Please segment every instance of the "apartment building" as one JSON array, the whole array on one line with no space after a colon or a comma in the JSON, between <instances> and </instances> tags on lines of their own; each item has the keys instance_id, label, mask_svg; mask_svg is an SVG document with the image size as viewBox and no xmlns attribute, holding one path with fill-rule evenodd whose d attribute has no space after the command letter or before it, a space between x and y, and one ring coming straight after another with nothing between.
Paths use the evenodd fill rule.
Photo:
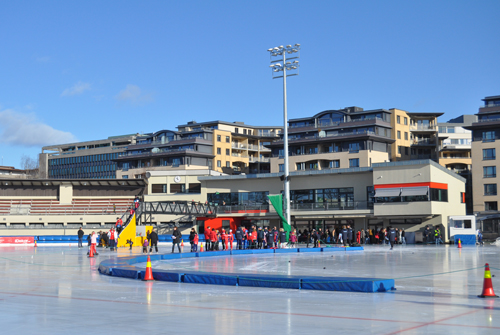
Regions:
<instances>
[{"instance_id":1,"label":"apartment building","mask_svg":"<svg viewBox=\"0 0 500 335\"><path fill-rule=\"evenodd\" d=\"M392 137L391 112L383 109L371 110L366 111L359 107L350 107L338 110L327 110L310 117L289 120L289 171L300 171L365 167L370 166L374 163L389 161L391 145L394 141ZM272 150L271 161L271 173L284 172L284 142L282 138L273 142L269 146Z\"/></svg>"},{"instance_id":2,"label":"apartment building","mask_svg":"<svg viewBox=\"0 0 500 335\"><path fill-rule=\"evenodd\" d=\"M479 108L478 120L471 125L463 128L472 131L472 152L473 210L476 215L479 222L486 237L498 236L500 229L500 214L498 210L498 204L500 199L497 187L500 182L500 175L497 177L497 171L498 161L496 153L500 151L500 96L491 96L483 98L484 105Z\"/></svg>"},{"instance_id":3,"label":"apartment building","mask_svg":"<svg viewBox=\"0 0 500 335\"><path fill-rule=\"evenodd\" d=\"M119 154L125 152L128 146L135 143L140 134L107 137L107 139L48 146L42 147L42 152L39 156L39 167L42 178L61 179L112 179L116 178L116 162L112 161L119 156Z\"/></svg>"},{"instance_id":4,"label":"apartment building","mask_svg":"<svg viewBox=\"0 0 500 335\"><path fill-rule=\"evenodd\" d=\"M200 123L192 121L184 125L178 125L178 131L184 133L189 133L204 129L213 133L212 150L213 157L212 168L213 170L229 174L252 173L265 173L270 172L270 164L271 150L268 146L274 141L278 139L280 134L282 133L283 127L275 126L253 126L240 122L213 121Z\"/></svg>"},{"instance_id":5,"label":"apartment building","mask_svg":"<svg viewBox=\"0 0 500 335\"><path fill-rule=\"evenodd\" d=\"M391 161L397 161L421 159L430 159L438 162L438 144L439 146L438 135L437 118L444 113L427 113L409 112L398 109L390 109L391 113L391 118L390 122L393 129L393 137L395 142L391 149Z\"/></svg>"},{"instance_id":6,"label":"apartment building","mask_svg":"<svg viewBox=\"0 0 500 335\"><path fill-rule=\"evenodd\" d=\"M212 170L229 174L252 173L264 173L269 172L269 161L271 150L265 146L277 138L282 129L278 127L254 126L247 125L242 122L234 122L216 121L199 123L192 121L184 125L179 125L177 131L163 130L143 136L114 159L117 164L116 174L118 178L143 178L148 171Z\"/></svg>"}]
</instances>

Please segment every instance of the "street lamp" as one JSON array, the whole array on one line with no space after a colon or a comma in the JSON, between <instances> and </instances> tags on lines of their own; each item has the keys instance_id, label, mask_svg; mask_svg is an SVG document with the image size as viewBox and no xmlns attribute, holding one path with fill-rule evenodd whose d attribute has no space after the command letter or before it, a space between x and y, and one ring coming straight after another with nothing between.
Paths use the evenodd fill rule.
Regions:
<instances>
[{"instance_id":1,"label":"street lamp","mask_svg":"<svg viewBox=\"0 0 500 335\"><path fill-rule=\"evenodd\" d=\"M298 75L299 62L298 60L300 56L300 44L295 44L294 46L290 45L276 47L268 49L271 59L271 63L270 67L272 70L272 79L283 78L283 103L284 125L284 208L285 210L287 223L291 225L290 205L289 168L288 155L289 157L288 148L288 129L287 106L287 100L286 81L287 75L290 76ZM296 55L287 58L287 54L292 55L296 53ZM292 73L287 74L287 70Z\"/></svg>"}]
</instances>

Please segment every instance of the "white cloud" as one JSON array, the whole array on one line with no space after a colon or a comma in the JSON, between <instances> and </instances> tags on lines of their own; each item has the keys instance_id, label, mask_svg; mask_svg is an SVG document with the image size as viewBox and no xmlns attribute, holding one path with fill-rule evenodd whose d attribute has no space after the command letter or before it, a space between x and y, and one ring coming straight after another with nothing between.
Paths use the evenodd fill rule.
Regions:
<instances>
[{"instance_id":1,"label":"white cloud","mask_svg":"<svg viewBox=\"0 0 500 335\"><path fill-rule=\"evenodd\" d=\"M125 102L129 102L133 104L145 103L150 102L153 100L152 94L147 94L143 93L141 89L137 86L136 85L128 84L125 89L119 92L115 97L117 100Z\"/></svg>"},{"instance_id":2,"label":"white cloud","mask_svg":"<svg viewBox=\"0 0 500 335\"><path fill-rule=\"evenodd\" d=\"M11 109L0 111L0 143L3 144L23 146L28 147L37 146L41 147L42 146L56 144L76 142L77 140L73 134L55 129L50 126L39 121L34 114L24 114Z\"/></svg>"},{"instance_id":3,"label":"white cloud","mask_svg":"<svg viewBox=\"0 0 500 335\"><path fill-rule=\"evenodd\" d=\"M80 81L70 88L65 89L62 93L61 96L68 96L79 95L85 92L86 91L91 89L91 84L89 83L85 83Z\"/></svg>"}]
</instances>

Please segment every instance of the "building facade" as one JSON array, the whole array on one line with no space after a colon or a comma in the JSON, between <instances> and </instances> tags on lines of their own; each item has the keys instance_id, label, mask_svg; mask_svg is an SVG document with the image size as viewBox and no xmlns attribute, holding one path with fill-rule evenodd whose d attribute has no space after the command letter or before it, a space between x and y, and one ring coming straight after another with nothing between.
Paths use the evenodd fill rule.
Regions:
<instances>
[{"instance_id":1,"label":"building facade","mask_svg":"<svg viewBox=\"0 0 500 335\"><path fill-rule=\"evenodd\" d=\"M370 166L374 163L389 161L391 144L395 141L392 138L392 130L390 122L391 112L383 109L366 111L359 107L349 107L344 109L323 111L311 117L290 120L288 133L289 139L289 171L302 171L347 168L365 167ZM281 139L272 143L268 146L272 149L271 166L271 173L284 172L284 141Z\"/></svg>"},{"instance_id":2,"label":"building facade","mask_svg":"<svg viewBox=\"0 0 500 335\"><path fill-rule=\"evenodd\" d=\"M498 210L498 206L500 199L497 187L500 182L500 175L497 175L498 160L496 152L500 152L500 96L492 96L483 98L484 106L480 107L477 115L478 120L470 126L464 127L468 130L472 130L472 160L473 202L473 211L477 216L483 231L485 237L494 237L499 235L500 231L500 214Z\"/></svg>"}]
</instances>

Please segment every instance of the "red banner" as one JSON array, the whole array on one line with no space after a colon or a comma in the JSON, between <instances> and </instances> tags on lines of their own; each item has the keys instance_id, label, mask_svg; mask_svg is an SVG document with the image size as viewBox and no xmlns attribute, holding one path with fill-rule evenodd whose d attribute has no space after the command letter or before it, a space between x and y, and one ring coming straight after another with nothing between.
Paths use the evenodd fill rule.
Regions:
<instances>
[{"instance_id":1,"label":"red banner","mask_svg":"<svg viewBox=\"0 0 500 335\"><path fill-rule=\"evenodd\" d=\"M34 244L34 237L32 236L25 236L21 237L0 237L0 244Z\"/></svg>"}]
</instances>

